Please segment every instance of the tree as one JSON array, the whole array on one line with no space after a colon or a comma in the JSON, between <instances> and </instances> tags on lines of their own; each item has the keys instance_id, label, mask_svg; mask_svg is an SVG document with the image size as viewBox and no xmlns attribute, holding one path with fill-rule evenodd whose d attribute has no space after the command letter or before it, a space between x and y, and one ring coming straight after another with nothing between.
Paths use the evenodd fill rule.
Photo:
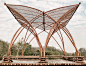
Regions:
<instances>
[{"instance_id":1,"label":"tree","mask_svg":"<svg viewBox=\"0 0 86 66\"><path fill-rule=\"evenodd\" d=\"M86 51L85 48L81 48L78 50L82 53Z\"/></svg>"},{"instance_id":2,"label":"tree","mask_svg":"<svg viewBox=\"0 0 86 66\"><path fill-rule=\"evenodd\" d=\"M35 54L37 50L34 46L33 48L32 46L31 51L33 54L33 55L37 55Z\"/></svg>"},{"instance_id":3,"label":"tree","mask_svg":"<svg viewBox=\"0 0 86 66\"><path fill-rule=\"evenodd\" d=\"M54 55L53 51L46 51L45 54L48 55Z\"/></svg>"},{"instance_id":4,"label":"tree","mask_svg":"<svg viewBox=\"0 0 86 66\"><path fill-rule=\"evenodd\" d=\"M48 46L46 50L46 54L50 55L48 54L55 55L63 55L63 51L60 50L55 48L55 47ZM50 51L51 51L51 52L50 53Z\"/></svg>"},{"instance_id":5,"label":"tree","mask_svg":"<svg viewBox=\"0 0 86 66\"><path fill-rule=\"evenodd\" d=\"M16 56L17 54L17 46L15 45L13 45L11 49L11 55L12 55Z\"/></svg>"},{"instance_id":6,"label":"tree","mask_svg":"<svg viewBox=\"0 0 86 66\"><path fill-rule=\"evenodd\" d=\"M55 50L54 55L60 55L60 54L57 50L56 52Z\"/></svg>"},{"instance_id":7,"label":"tree","mask_svg":"<svg viewBox=\"0 0 86 66\"><path fill-rule=\"evenodd\" d=\"M81 56L85 56L86 54L86 49L84 48L80 48L79 51L81 55Z\"/></svg>"},{"instance_id":8,"label":"tree","mask_svg":"<svg viewBox=\"0 0 86 66\"><path fill-rule=\"evenodd\" d=\"M22 54L22 51L24 40L23 38L17 42L17 56Z\"/></svg>"},{"instance_id":9,"label":"tree","mask_svg":"<svg viewBox=\"0 0 86 66\"><path fill-rule=\"evenodd\" d=\"M31 51L32 46L30 45L29 44L24 53L24 55L28 55L26 56L31 55L33 54ZM26 47L28 43L26 43L25 45Z\"/></svg>"},{"instance_id":10,"label":"tree","mask_svg":"<svg viewBox=\"0 0 86 66\"><path fill-rule=\"evenodd\" d=\"M38 55L40 55L40 50L37 49L35 54Z\"/></svg>"},{"instance_id":11,"label":"tree","mask_svg":"<svg viewBox=\"0 0 86 66\"><path fill-rule=\"evenodd\" d=\"M8 51L9 43L2 40L0 40L0 55L2 59L3 55L6 55Z\"/></svg>"}]
</instances>

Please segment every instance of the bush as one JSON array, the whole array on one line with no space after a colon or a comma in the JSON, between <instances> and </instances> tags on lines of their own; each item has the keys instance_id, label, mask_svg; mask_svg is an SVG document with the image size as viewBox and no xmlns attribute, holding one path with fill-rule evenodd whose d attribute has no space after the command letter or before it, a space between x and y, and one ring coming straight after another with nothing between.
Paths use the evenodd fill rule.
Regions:
<instances>
[{"instance_id":1,"label":"bush","mask_svg":"<svg viewBox=\"0 0 86 66\"><path fill-rule=\"evenodd\" d=\"M2 60L2 57L0 55L0 60Z\"/></svg>"}]
</instances>

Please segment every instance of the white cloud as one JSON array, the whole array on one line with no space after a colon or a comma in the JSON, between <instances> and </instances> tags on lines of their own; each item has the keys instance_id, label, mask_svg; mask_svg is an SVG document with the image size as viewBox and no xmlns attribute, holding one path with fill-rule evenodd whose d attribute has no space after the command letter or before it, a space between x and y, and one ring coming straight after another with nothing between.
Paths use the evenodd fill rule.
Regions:
<instances>
[{"instance_id":1,"label":"white cloud","mask_svg":"<svg viewBox=\"0 0 86 66\"><path fill-rule=\"evenodd\" d=\"M85 17L86 15L86 10L84 11L85 13Z\"/></svg>"},{"instance_id":2,"label":"white cloud","mask_svg":"<svg viewBox=\"0 0 86 66\"><path fill-rule=\"evenodd\" d=\"M79 14L84 11L85 7L81 4L78 8L77 11Z\"/></svg>"},{"instance_id":3,"label":"white cloud","mask_svg":"<svg viewBox=\"0 0 86 66\"><path fill-rule=\"evenodd\" d=\"M17 0L4 0L2 1L8 4L19 4L21 3Z\"/></svg>"},{"instance_id":4,"label":"white cloud","mask_svg":"<svg viewBox=\"0 0 86 66\"><path fill-rule=\"evenodd\" d=\"M73 3L77 1L78 0L70 0L72 1L68 0L57 0L57 2L69 3Z\"/></svg>"},{"instance_id":5,"label":"white cloud","mask_svg":"<svg viewBox=\"0 0 86 66\"><path fill-rule=\"evenodd\" d=\"M86 3L86 0L79 0L80 2L85 3Z\"/></svg>"},{"instance_id":6,"label":"white cloud","mask_svg":"<svg viewBox=\"0 0 86 66\"><path fill-rule=\"evenodd\" d=\"M86 24L86 21L85 16L84 16L77 14L73 16L69 23L69 25L77 25Z\"/></svg>"},{"instance_id":7,"label":"white cloud","mask_svg":"<svg viewBox=\"0 0 86 66\"><path fill-rule=\"evenodd\" d=\"M49 3L49 1L54 2L65 3L73 3L78 1L76 0L70 0L72 1L68 0L47 0ZM36 0L39 1L47 1L45 0Z\"/></svg>"}]
</instances>

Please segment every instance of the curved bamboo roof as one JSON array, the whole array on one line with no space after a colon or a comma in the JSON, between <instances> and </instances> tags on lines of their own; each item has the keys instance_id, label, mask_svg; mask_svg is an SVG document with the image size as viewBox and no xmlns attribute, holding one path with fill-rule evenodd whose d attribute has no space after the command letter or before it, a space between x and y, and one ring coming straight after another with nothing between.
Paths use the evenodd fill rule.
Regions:
<instances>
[{"instance_id":1,"label":"curved bamboo roof","mask_svg":"<svg viewBox=\"0 0 86 66\"><path fill-rule=\"evenodd\" d=\"M47 12L42 11L38 9L26 6L22 5L18 5L8 4L5 3L5 4L10 11L18 22L19 22L22 27L24 25L22 24L27 24L28 22L28 25L24 28L29 29L31 25L35 28L37 28L45 31L46 30L50 30L50 29L57 21L62 27L66 26L69 21L70 20L77 9L80 3L78 4L68 6L62 7L47 11ZM56 27L59 28L59 26Z\"/></svg>"}]
</instances>

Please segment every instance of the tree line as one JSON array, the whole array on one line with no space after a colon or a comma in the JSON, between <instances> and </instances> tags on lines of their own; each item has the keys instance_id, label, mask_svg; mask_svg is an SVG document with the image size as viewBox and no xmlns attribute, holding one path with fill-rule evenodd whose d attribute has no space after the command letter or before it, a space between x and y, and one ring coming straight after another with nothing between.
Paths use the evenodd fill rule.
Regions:
<instances>
[{"instance_id":1,"label":"tree line","mask_svg":"<svg viewBox=\"0 0 86 66\"><path fill-rule=\"evenodd\" d=\"M23 43L23 39L20 40L16 43L18 44L14 44L11 49L11 55L15 56L18 55L18 56L22 55L22 50L24 41ZM40 55L40 48L38 47L33 47L30 45L28 45L28 46L24 53L25 56L29 56L34 55L35 56ZM0 40L0 59L2 59L3 55L7 55L8 50L9 46L9 43L2 40ZM63 55L63 52L61 50L57 49L54 47L48 46L46 50L46 53L44 54L49 55ZM84 48L80 48L79 51L82 57L83 56L84 56L86 60L86 49ZM69 53L65 52L67 56L75 56L75 53ZM25 44L25 45L26 46L28 43Z\"/></svg>"}]
</instances>

